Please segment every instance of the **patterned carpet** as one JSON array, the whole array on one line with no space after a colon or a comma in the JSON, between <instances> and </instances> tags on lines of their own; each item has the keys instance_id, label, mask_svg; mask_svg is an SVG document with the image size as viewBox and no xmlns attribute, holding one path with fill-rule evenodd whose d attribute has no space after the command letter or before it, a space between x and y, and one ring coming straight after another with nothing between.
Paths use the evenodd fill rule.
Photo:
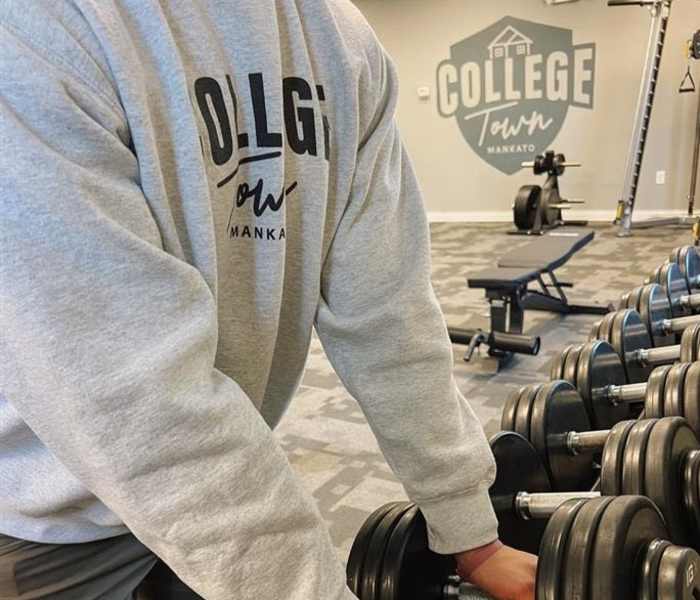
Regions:
<instances>
[{"instance_id":1,"label":"patterned carpet","mask_svg":"<svg viewBox=\"0 0 700 600\"><path fill-rule=\"evenodd\" d=\"M368 514L383 503L404 498L404 493L385 462L357 404L345 390L329 364L318 341L314 338L303 384L287 416L277 433L294 467L316 499L324 517L328 521L334 541L342 557L346 557L355 534ZM576 285L569 295L573 299L605 303L617 300L623 292L635 286L677 246L692 243L688 230L667 228L636 232L633 238L619 239L611 227L596 227L596 239L557 273L561 281L574 281ZM493 266L500 255L530 240L523 237L505 235L506 225L481 224L474 226L439 223L432 226L433 282L448 323L455 326L488 327L488 308L481 290L468 290L464 277L485 267ZM538 357L520 357L498 375L490 374L480 364L468 365L462 361L464 348L455 346L455 370L461 389L474 408L489 435L497 430L502 405L511 390L527 383L546 380L551 359L565 344L583 341L596 317L586 315L562 317L547 313L528 312L526 319L526 331L542 336L542 351Z\"/></svg>"}]
</instances>

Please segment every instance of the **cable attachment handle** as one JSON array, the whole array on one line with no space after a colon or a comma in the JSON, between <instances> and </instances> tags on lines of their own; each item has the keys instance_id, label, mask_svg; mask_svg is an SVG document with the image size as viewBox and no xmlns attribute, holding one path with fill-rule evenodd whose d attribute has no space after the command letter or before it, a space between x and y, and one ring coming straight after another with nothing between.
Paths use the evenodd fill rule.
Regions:
<instances>
[{"instance_id":1,"label":"cable attachment handle","mask_svg":"<svg viewBox=\"0 0 700 600\"><path fill-rule=\"evenodd\" d=\"M680 85L679 89L679 93L693 93L697 91L696 85L691 71L690 64L688 64L687 71L685 76Z\"/></svg>"},{"instance_id":2,"label":"cable attachment handle","mask_svg":"<svg viewBox=\"0 0 700 600\"><path fill-rule=\"evenodd\" d=\"M693 39L687 41L686 51L687 65L687 70L685 76L682 81L679 88L679 93L693 93L697 91L697 87L691 71L691 59L700 59L700 30L694 34Z\"/></svg>"}]
</instances>

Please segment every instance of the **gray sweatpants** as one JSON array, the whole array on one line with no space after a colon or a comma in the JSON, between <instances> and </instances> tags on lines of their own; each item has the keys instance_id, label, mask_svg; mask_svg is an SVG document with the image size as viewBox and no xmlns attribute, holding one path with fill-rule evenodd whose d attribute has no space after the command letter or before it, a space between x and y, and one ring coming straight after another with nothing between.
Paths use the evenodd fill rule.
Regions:
<instances>
[{"instance_id":1,"label":"gray sweatpants","mask_svg":"<svg viewBox=\"0 0 700 600\"><path fill-rule=\"evenodd\" d=\"M89 543L63 545L39 544L0 535L0 600L203 600L188 588L147 548L131 534Z\"/></svg>"}]
</instances>

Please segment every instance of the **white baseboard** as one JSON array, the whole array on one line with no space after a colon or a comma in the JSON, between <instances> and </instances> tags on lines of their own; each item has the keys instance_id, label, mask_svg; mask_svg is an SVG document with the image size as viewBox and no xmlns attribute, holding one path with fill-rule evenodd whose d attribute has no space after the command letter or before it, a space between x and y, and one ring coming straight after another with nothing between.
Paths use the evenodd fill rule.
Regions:
<instances>
[{"instance_id":1,"label":"white baseboard","mask_svg":"<svg viewBox=\"0 0 700 600\"><path fill-rule=\"evenodd\" d=\"M428 212L428 218L431 223L444 222L477 223L489 222L498 223L512 222L513 216L512 211L476 211L474 212ZM615 216L615 209L610 210L573 210L568 212L567 216L573 220L586 220L598 223L612 223ZM639 210L634 213L635 221L639 221L653 218L683 216L688 213L681 209L665 211Z\"/></svg>"}]
</instances>

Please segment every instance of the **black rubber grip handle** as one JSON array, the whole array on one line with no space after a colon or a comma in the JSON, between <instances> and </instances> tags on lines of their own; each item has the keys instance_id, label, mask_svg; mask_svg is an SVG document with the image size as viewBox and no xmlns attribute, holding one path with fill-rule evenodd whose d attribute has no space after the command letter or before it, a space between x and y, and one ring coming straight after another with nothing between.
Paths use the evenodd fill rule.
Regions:
<instances>
[{"instance_id":1,"label":"black rubber grip handle","mask_svg":"<svg viewBox=\"0 0 700 600\"><path fill-rule=\"evenodd\" d=\"M507 352L531 355L538 355L541 344L541 340L539 336L529 336L520 334L516 334L496 332L491 332L488 343L491 349L496 349Z\"/></svg>"},{"instance_id":2,"label":"black rubber grip handle","mask_svg":"<svg viewBox=\"0 0 700 600\"><path fill-rule=\"evenodd\" d=\"M455 344L466 345L468 346L471 342L472 338L483 332L476 330L471 330L453 327L450 327L448 330L451 341Z\"/></svg>"}]
</instances>

